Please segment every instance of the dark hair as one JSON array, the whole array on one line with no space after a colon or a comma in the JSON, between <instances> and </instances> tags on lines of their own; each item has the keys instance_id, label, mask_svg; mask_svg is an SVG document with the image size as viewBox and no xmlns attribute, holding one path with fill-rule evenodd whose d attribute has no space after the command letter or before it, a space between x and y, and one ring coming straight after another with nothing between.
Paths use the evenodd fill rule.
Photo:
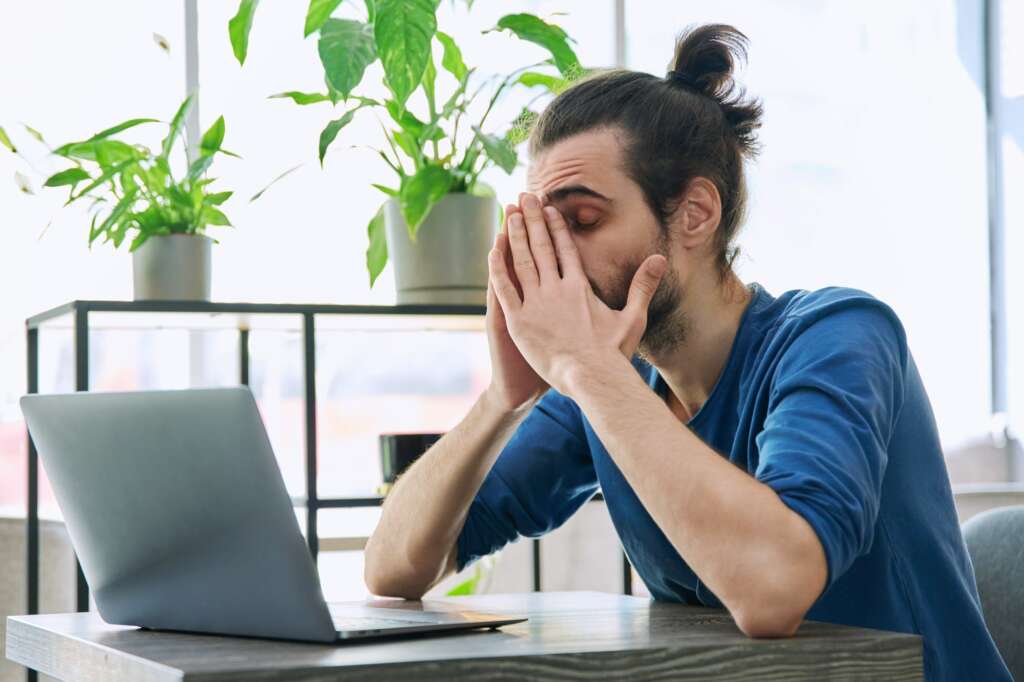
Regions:
<instances>
[{"instance_id":1,"label":"dark hair","mask_svg":"<svg viewBox=\"0 0 1024 682\"><path fill-rule=\"evenodd\" d=\"M746 60L747 37L730 25L712 24L686 28L677 38L670 70L664 78L623 69L604 70L584 77L559 94L537 118L528 140L531 158L552 145L575 134L601 127L617 127L626 132L625 171L641 188L648 204L664 230L678 207L678 200L693 177L704 176L714 183L722 200L722 217L715 236L717 264L723 277L729 270L739 250L731 244L745 214L746 196L742 158L754 159L760 150L755 131L760 127L763 108L760 101L744 99L745 91L732 80L735 60Z\"/></svg>"}]
</instances>

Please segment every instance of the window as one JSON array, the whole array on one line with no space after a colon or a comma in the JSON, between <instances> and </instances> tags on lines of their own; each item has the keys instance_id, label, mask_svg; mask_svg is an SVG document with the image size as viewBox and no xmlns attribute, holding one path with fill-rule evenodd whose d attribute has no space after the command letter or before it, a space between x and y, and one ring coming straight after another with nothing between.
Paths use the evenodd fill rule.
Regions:
<instances>
[{"instance_id":1,"label":"window","mask_svg":"<svg viewBox=\"0 0 1024 682\"><path fill-rule=\"evenodd\" d=\"M951 449L989 429L988 215L987 208L984 82L980 3L824 3L808 0L770 1L660 3L626 2L627 67L662 75L669 66L675 34L691 23L722 22L734 25L749 36L749 62L739 81L765 102L762 157L748 169L750 200L747 223L739 234L738 272L744 281L758 280L774 295L790 289L841 285L863 289L890 304L901 318L935 411L944 447Z\"/></svg>"}]
</instances>

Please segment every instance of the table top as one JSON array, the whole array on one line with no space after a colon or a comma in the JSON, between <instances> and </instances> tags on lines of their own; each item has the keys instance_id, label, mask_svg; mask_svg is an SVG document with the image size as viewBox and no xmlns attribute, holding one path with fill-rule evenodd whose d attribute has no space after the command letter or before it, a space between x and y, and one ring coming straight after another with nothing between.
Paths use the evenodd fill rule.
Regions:
<instances>
[{"instance_id":1,"label":"table top","mask_svg":"<svg viewBox=\"0 0 1024 682\"><path fill-rule=\"evenodd\" d=\"M7 617L6 657L11 660L62 679L130 680L134 682L256 680L300 680L305 681L383 679L547 679L554 678L639 679L650 678L739 680L743 679L776 680L864 679L919 680L923 677L922 640L917 636L806 621L793 638L752 640L741 634L726 611L599 592L539 592L438 598L473 610L528 615L528 621L489 630L323 645L261 639L150 631L105 623L95 612Z\"/></svg>"}]
</instances>

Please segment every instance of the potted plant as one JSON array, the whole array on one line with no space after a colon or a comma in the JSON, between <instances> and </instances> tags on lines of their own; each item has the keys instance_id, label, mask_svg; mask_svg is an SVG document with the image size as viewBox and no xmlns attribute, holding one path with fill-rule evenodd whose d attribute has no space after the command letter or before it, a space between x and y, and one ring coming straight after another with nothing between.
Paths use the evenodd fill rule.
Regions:
<instances>
[{"instance_id":1,"label":"potted plant","mask_svg":"<svg viewBox=\"0 0 1024 682\"><path fill-rule=\"evenodd\" d=\"M487 280L486 255L500 226L501 211L492 189L480 180L481 172L494 165L511 174L518 164L516 145L525 139L536 113L527 107L499 133L489 132L488 118L500 97L515 85L556 93L584 72L564 30L529 13L508 14L482 33L507 32L547 49L550 58L469 87L476 69L467 67L455 39L436 28L437 0L365 0L366 20L332 17L341 0L310 1L303 36L316 36L317 49L324 72L325 92L284 92L269 97L286 98L301 106L325 103L342 107L341 115L328 122L318 137L321 166L328 148L361 109L380 111L390 119L388 127L381 123L388 148L375 150L396 175L394 186L372 185L387 197L369 223L366 259L371 288L390 256L393 260L398 303L485 303ZM255 0L242 0L228 27L235 56L244 65L256 4ZM356 94L367 66L380 61L388 95L381 100ZM440 71L435 61L435 45L440 56ZM415 99L419 113L412 110Z\"/></svg>"},{"instance_id":2,"label":"potted plant","mask_svg":"<svg viewBox=\"0 0 1024 682\"><path fill-rule=\"evenodd\" d=\"M217 154L237 155L222 148L225 131L224 117L220 117L203 136L196 156L180 178L173 173L170 161L171 153L179 139L184 143L182 133L193 99L190 95L180 106L168 125L169 131L156 152L141 144L131 144L117 138L121 133L141 125L161 122L151 118L130 119L100 132L85 140L68 143L50 151L74 164L50 176L44 182L45 187L70 189L65 206L89 198L92 216L88 239L89 247L100 237L118 249L126 240L133 257L134 300L210 300L211 243L218 243L204 233L209 226L231 226L230 221L219 207L233 195L230 191L211 192L210 185L216 179L203 177ZM43 142L42 135L30 128L35 138Z\"/></svg>"}]
</instances>

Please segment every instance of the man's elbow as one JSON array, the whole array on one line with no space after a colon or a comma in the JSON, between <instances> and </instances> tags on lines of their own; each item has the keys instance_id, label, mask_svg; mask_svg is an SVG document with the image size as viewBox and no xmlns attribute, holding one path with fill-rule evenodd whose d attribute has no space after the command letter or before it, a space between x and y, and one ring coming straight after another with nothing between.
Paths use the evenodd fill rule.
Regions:
<instances>
[{"instance_id":1,"label":"man's elbow","mask_svg":"<svg viewBox=\"0 0 1024 682\"><path fill-rule=\"evenodd\" d=\"M789 637L795 634L803 620L804 612L795 612L790 609L771 609L761 607L757 608L747 608L735 611L732 614L737 626L748 638L778 638Z\"/></svg>"},{"instance_id":2,"label":"man's elbow","mask_svg":"<svg viewBox=\"0 0 1024 682\"><path fill-rule=\"evenodd\" d=\"M806 614L820 594L819 586L824 580L812 568L812 575L800 570L788 571L762 576L762 580L752 582L756 585L730 611L739 629L747 636L753 638L772 638L789 637L796 633Z\"/></svg>"},{"instance_id":3,"label":"man's elbow","mask_svg":"<svg viewBox=\"0 0 1024 682\"><path fill-rule=\"evenodd\" d=\"M410 582L399 580L394 576L387 575L380 571L374 569L368 561L364 567L364 581L368 591L374 595L388 597L398 597L406 599L417 600L422 598L428 588L421 585L415 585Z\"/></svg>"}]
</instances>

